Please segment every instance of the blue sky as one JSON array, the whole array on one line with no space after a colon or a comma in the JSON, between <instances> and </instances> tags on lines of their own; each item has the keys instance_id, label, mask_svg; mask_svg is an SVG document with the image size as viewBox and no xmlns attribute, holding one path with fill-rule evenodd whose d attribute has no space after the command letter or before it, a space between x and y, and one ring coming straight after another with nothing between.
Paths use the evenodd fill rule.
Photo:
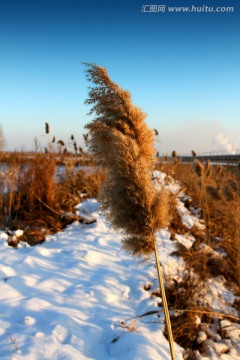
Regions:
<instances>
[{"instance_id":1,"label":"blue sky","mask_svg":"<svg viewBox=\"0 0 240 360\"><path fill-rule=\"evenodd\" d=\"M73 133L81 146L84 126L90 119L86 114L90 110L84 104L88 91L82 62L94 62L107 68L112 80L131 92L133 101L147 113L147 124L160 132L156 146L161 153L170 153L174 148L179 153L188 153L193 149L198 152L202 151L240 148L240 8L239 0L160 0L156 2L151 0L117 0L113 1L47 0L0 0L0 121L7 143L7 149L31 150L35 135L45 146L44 123L49 122L52 134L66 142ZM142 5L157 5L172 6L229 6L234 6L234 12L214 13L205 12L183 13L157 12L142 12Z\"/></svg>"}]
</instances>

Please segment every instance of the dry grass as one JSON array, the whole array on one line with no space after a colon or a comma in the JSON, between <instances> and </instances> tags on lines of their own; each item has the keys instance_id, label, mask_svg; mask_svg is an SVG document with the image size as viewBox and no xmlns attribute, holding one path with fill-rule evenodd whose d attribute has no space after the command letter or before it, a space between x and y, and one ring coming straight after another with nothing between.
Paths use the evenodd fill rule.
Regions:
<instances>
[{"instance_id":1,"label":"dry grass","mask_svg":"<svg viewBox=\"0 0 240 360\"><path fill-rule=\"evenodd\" d=\"M201 259L202 265L202 271L205 271L204 276L206 277L215 273L223 274L228 281L233 281L237 286L237 292L240 293L240 200L240 172L236 166L234 172L228 170L228 167L218 166L211 166L209 162L204 164L196 160L192 164L176 163L168 163L160 164L158 168L168 173L181 183L187 194L191 196L193 202L187 206L192 210L200 208L200 215L204 220L206 227L204 234L197 232L195 228L190 230L196 239L194 246L196 253L191 256ZM222 261L213 259L206 252L204 260L198 252L199 250L199 245L204 244L210 246L213 250L217 250L221 253L225 252L225 256L222 257ZM177 227L186 232L181 225L181 221L175 217L175 223L172 224L173 232L173 238Z\"/></svg>"},{"instance_id":2,"label":"dry grass","mask_svg":"<svg viewBox=\"0 0 240 360\"><path fill-rule=\"evenodd\" d=\"M185 348L185 359L197 359L200 353L206 356L208 353L207 342L201 340L201 332L205 333L206 340L210 339L215 340L213 334L219 334L223 340L225 335L222 331L220 318L228 315L217 313L205 307L203 293L208 278L222 276L231 290L236 295L240 296L240 247L239 228L240 224L239 211L240 184L239 169L234 167L235 171L229 171L228 167L222 166L211 166L209 162L205 164L195 161L189 164L173 161L168 161L158 165L158 169L167 173L182 184L185 193L191 196L191 202L188 198L184 205L193 213L197 212L204 220L206 226L205 231L194 227L189 230L184 227L180 217L176 211L169 229L171 233L171 238L176 240L175 233L189 233L196 239L190 249L179 243L174 254L184 258L186 265L186 272L182 278L181 282L167 281L167 294L170 306L176 310L181 308L182 312L174 312L171 318L174 338L179 344ZM240 315L239 301L236 301L234 306ZM239 322L239 317L231 320Z\"/></svg>"},{"instance_id":3,"label":"dry grass","mask_svg":"<svg viewBox=\"0 0 240 360\"><path fill-rule=\"evenodd\" d=\"M100 187L104 177L102 172L95 172L87 173L84 171L78 171L77 166L81 165L91 167L92 159L81 147L78 147L74 135L71 136L67 144L51 135L52 141L50 139L50 125L45 122L45 130L47 145L43 150L39 140L36 136L33 142L34 151L30 153L16 152L10 153L0 153L1 170L0 173L0 222L2 227L11 229L20 228L25 229L23 240L27 241L32 245L44 241L46 233L52 233L60 230L76 218L73 214L72 218L65 215L68 211L74 213L74 207L81 201L83 194L87 197L96 197L100 191ZM64 176L56 181L56 171L59 166L64 166Z\"/></svg>"},{"instance_id":4,"label":"dry grass","mask_svg":"<svg viewBox=\"0 0 240 360\"><path fill-rule=\"evenodd\" d=\"M152 179L152 173L155 163L155 152L153 140L154 130L148 129L145 120L146 115L137 107L133 105L129 92L123 90L116 84L111 81L105 69L94 64L87 64L87 77L94 85L90 90L87 104L92 106L90 113L96 115L95 119L87 125L90 137L89 145L97 165L101 166L106 172L106 183L101 192L101 201L109 219L114 227L124 232L125 238L122 242L123 248L131 253L146 258L154 251L159 282L163 295L164 310L168 333L171 356L174 360L174 345L172 335L170 319L164 289L164 284L158 257L158 253L155 236L156 231L168 225L170 218L170 194L166 189L157 190Z\"/></svg>"},{"instance_id":5,"label":"dry grass","mask_svg":"<svg viewBox=\"0 0 240 360\"><path fill-rule=\"evenodd\" d=\"M224 249L226 256L222 257L222 265L220 260L217 272L222 273L222 268L225 269L225 276L227 280L234 281L238 288L240 294L240 236L239 232L240 222L240 180L239 173L233 173L228 171L225 167L213 166L197 162L195 169L192 170L189 165L182 165L182 171L176 174L177 179L183 181L184 185L187 189L187 193L192 197L194 207L201 207L201 213L206 225L205 237L201 241L215 249L220 251ZM217 263L216 259L207 259L209 266Z\"/></svg>"},{"instance_id":6,"label":"dry grass","mask_svg":"<svg viewBox=\"0 0 240 360\"><path fill-rule=\"evenodd\" d=\"M25 157L25 162L16 164L15 159L3 167L0 173L0 207L1 211L0 220L2 228L8 228L12 230L20 228L24 230L24 236L18 240L27 241L31 246L43 241L46 235L60 230L75 219L82 220L74 215L76 205L82 200L83 193L85 197L96 197L98 194L105 175L103 172L93 172L77 171L75 160L69 162L64 171L64 176L56 182L56 169L58 165L58 161L55 154L49 153L44 154L40 153L36 153L29 159ZM9 245L16 246L17 244L13 243ZM71 217L69 211L73 214Z\"/></svg>"},{"instance_id":7,"label":"dry grass","mask_svg":"<svg viewBox=\"0 0 240 360\"><path fill-rule=\"evenodd\" d=\"M137 107L132 104L129 92L122 90L118 85L111 81L105 69L94 64L87 64L87 79L96 85L89 91L89 99L85 102L92 107L90 114L96 113L96 118L86 126L89 131L89 145L97 165L105 169L107 178L105 185L101 192L101 200L111 222L114 227L125 231L126 236L123 242L123 247L135 255L148 255L154 251L154 232L169 223L170 216L168 204L169 194L165 191L157 192L151 178L151 173L154 167L155 161L153 141L154 131L149 130L145 122L146 115Z\"/></svg>"}]
</instances>

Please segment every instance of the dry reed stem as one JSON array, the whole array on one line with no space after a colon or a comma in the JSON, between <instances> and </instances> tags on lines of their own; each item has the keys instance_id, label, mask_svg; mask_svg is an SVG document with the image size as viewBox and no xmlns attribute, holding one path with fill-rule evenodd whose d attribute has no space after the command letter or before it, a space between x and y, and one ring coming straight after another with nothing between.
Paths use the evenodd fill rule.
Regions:
<instances>
[{"instance_id":1,"label":"dry reed stem","mask_svg":"<svg viewBox=\"0 0 240 360\"><path fill-rule=\"evenodd\" d=\"M161 194L156 190L152 181L151 174L155 162L153 140L153 131L150 131L144 121L146 116L141 110L132 104L129 92L123 90L116 84L111 81L105 69L94 64L88 64L87 76L96 86L89 91L89 98L85 103L92 105L91 114L95 113L98 117L86 126L89 130L90 136L90 148L98 164L106 169L107 179L106 184L101 193L103 208L108 211L108 216L113 226L118 229L124 230L126 237L123 241L123 247L134 255L142 255L147 256L154 251L157 265L159 282L163 294L165 295L162 273L159 269L158 253L156 247L155 231L168 224L170 218L166 192ZM167 304L165 300L164 309L169 337L169 343L172 359L175 359L170 319Z\"/></svg>"},{"instance_id":2,"label":"dry reed stem","mask_svg":"<svg viewBox=\"0 0 240 360\"><path fill-rule=\"evenodd\" d=\"M220 318L224 318L233 320L237 322L240 322L240 318L230 314L221 313L214 311L210 311L198 309L197 310L191 309L174 309L176 308L172 309L172 312L187 313L199 314L208 315L214 316ZM140 315L135 316L127 319L124 321L129 321L131 320L140 318L157 314L163 312L163 310L153 310L149 311Z\"/></svg>"}]
</instances>

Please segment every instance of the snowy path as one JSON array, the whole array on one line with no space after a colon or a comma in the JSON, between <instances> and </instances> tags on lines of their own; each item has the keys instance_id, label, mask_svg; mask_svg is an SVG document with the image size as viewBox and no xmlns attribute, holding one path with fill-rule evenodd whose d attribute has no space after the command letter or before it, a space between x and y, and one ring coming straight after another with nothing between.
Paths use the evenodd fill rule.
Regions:
<instances>
[{"instance_id":1,"label":"snowy path","mask_svg":"<svg viewBox=\"0 0 240 360\"><path fill-rule=\"evenodd\" d=\"M127 319L157 308L157 298L150 299L149 292L144 290L144 285L157 279L154 264L141 263L121 250L121 237L110 229L103 216L98 214L98 203L94 200L90 200L79 208L97 218L97 222L90 225L74 223L64 231L48 238L47 242L34 247L21 248L17 250L6 246L5 235L1 234L0 241L0 359L60 360L87 359L106 360L110 359L139 360L157 360L170 359L168 343L163 334L163 320L155 315L133 323ZM182 359L182 349L176 345L176 360ZM125 321L126 326L120 322Z\"/></svg>"}]
</instances>

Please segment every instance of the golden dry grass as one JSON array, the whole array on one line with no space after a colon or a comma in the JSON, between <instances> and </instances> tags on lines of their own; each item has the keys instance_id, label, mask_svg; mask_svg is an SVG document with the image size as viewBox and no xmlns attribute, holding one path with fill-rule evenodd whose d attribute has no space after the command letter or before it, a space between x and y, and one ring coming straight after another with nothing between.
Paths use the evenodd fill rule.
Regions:
<instances>
[{"instance_id":1,"label":"golden dry grass","mask_svg":"<svg viewBox=\"0 0 240 360\"><path fill-rule=\"evenodd\" d=\"M95 119L86 126L89 131L89 145L97 165L105 169L107 178L100 197L109 219L115 228L124 230L125 236L122 247L136 255L149 255L153 250L154 232L168 224L170 219L168 204L169 194L165 191L160 192L156 190L151 178L151 173L154 168L155 162L153 139L154 131L149 129L145 122L146 115L137 107L132 104L130 93L121 89L119 85L111 81L105 68L92 64L87 64L87 77L94 85L90 90L87 104L92 106L90 113L96 115Z\"/></svg>"},{"instance_id":2,"label":"golden dry grass","mask_svg":"<svg viewBox=\"0 0 240 360\"><path fill-rule=\"evenodd\" d=\"M56 180L56 169L58 165L58 160L55 154L49 153L45 154L41 153L34 153L30 159L26 156L20 163L16 162L15 155L10 162L1 169L0 174L0 223L3 228L8 228L12 230L19 228L24 230L24 236L21 240L26 241L32 245L44 241L46 234L59 231L69 223L77 219L82 220L74 215L75 209L75 205L82 201L82 194L85 193L85 198L90 197L96 197L100 190L101 184L104 180L105 176L104 172L97 172L93 171L88 173L77 170L75 159L69 162L65 169L64 175L62 179ZM69 211L73 214L71 217Z\"/></svg>"}]
</instances>

